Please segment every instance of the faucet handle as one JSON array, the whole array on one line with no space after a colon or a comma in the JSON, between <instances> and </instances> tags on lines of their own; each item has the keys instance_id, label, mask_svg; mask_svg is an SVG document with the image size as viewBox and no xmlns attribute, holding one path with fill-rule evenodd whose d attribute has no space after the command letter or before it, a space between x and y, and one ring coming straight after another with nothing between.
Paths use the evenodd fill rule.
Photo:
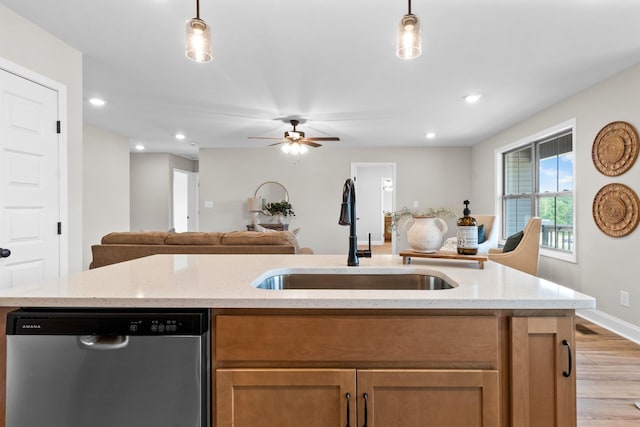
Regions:
<instances>
[{"instance_id":1,"label":"faucet handle","mask_svg":"<svg viewBox=\"0 0 640 427\"><path fill-rule=\"evenodd\" d=\"M368 233L368 249L364 250L357 250L356 253L358 257L360 257L371 258L372 254L371 245L371 233Z\"/></svg>"}]
</instances>

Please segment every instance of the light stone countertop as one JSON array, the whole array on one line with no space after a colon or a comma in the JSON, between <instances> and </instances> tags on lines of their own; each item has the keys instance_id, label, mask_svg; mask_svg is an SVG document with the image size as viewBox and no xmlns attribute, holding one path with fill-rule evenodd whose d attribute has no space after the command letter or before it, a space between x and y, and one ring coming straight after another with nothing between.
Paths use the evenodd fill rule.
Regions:
<instances>
[{"instance_id":1,"label":"light stone countertop","mask_svg":"<svg viewBox=\"0 0 640 427\"><path fill-rule=\"evenodd\" d=\"M532 276L490 261L485 262L485 269L479 269L478 262L412 259L412 265L403 265L401 256L377 255L370 259L361 257L359 267L346 267L346 255L156 255L92 270L31 286L0 290L0 306L17 307L75 307L98 308L104 307L229 308L330 308L431 309L576 309L595 308L595 299L549 281ZM446 290L262 290L253 286L272 274L288 272L323 274L330 273L387 273L396 274L415 272L440 276L457 287Z\"/></svg>"}]
</instances>

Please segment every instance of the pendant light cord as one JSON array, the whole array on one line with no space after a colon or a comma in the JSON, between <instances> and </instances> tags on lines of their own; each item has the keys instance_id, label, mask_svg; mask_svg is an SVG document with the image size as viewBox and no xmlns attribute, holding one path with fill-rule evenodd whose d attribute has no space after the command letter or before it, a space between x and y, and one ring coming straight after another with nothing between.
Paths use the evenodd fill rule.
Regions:
<instances>
[{"instance_id":1,"label":"pendant light cord","mask_svg":"<svg viewBox=\"0 0 640 427\"><path fill-rule=\"evenodd\" d=\"M408 0L408 14L411 15L411 0Z\"/></svg>"},{"instance_id":2,"label":"pendant light cord","mask_svg":"<svg viewBox=\"0 0 640 427\"><path fill-rule=\"evenodd\" d=\"M200 19L199 16L199 0L196 0L196 18L199 19Z\"/></svg>"}]
</instances>

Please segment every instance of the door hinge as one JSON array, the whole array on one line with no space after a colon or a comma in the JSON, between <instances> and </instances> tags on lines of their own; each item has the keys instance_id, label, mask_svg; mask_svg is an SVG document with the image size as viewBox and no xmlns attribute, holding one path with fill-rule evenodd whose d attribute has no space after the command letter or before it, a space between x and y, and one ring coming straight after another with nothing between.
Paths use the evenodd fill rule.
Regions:
<instances>
[{"instance_id":1,"label":"door hinge","mask_svg":"<svg viewBox=\"0 0 640 427\"><path fill-rule=\"evenodd\" d=\"M58 120L56 123L56 130L57 134L60 134L61 132L61 121Z\"/></svg>"},{"instance_id":2,"label":"door hinge","mask_svg":"<svg viewBox=\"0 0 640 427\"><path fill-rule=\"evenodd\" d=\"M62 226L61 222L58 222L57 225L57 234L60 235L62 234Z\"/></svg>"}]
</instances>

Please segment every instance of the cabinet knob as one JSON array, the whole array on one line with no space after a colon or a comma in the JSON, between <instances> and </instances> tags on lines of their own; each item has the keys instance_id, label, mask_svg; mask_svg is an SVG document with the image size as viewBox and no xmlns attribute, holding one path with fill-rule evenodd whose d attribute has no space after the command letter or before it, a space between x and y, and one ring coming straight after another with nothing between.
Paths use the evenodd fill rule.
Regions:
<instances>
[{"instance_id":1,"label":"cabinet knob","mask_svg":"<svg viewBox=\"0 0 640 427\"><path fill-rule=\"evenodd\" d=\"M1 248L0 249L0 258L5 258L10 256L11 255L11 251L9 249Z\"/></svg>"},{"instance_id":2,"label":"cabinet knob","mask_svg":"<svg viewBox=\"0 0 640 427\"><path fill-rule=\"evenodd\" d=\"M563 371L563 373L562 373L564 377L570 377L572 372L572 350L569 342L565 339L562 342L563 345L567 346L568 352L568 371Z\"/></svg>"}]
</instances>

